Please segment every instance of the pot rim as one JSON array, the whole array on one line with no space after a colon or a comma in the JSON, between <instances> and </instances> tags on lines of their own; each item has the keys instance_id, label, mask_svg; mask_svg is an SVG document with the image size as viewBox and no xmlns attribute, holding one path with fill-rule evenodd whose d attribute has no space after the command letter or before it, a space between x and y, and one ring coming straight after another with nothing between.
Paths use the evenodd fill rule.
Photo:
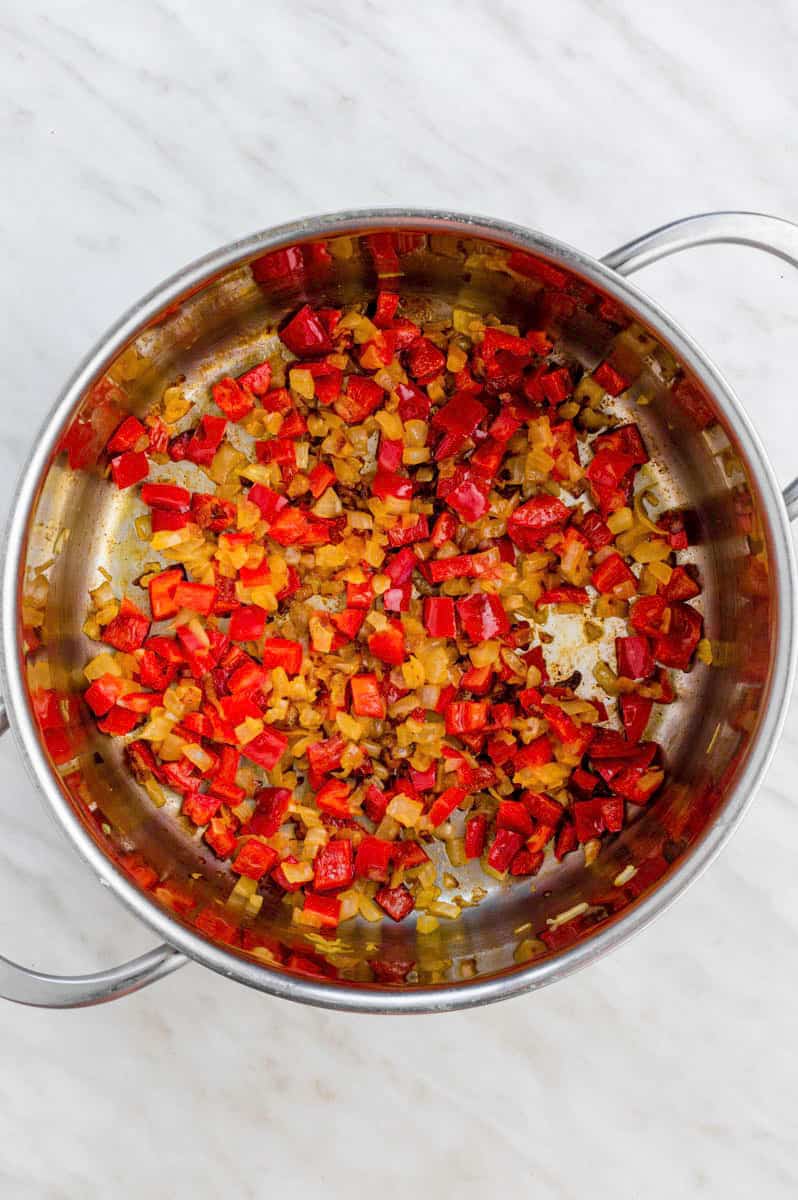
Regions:
<instances>
[{"instance_id":1,"label":"pot rim","mask_svg":"<svg viewBox=\"0 0 798 1200\"><path fill-rule=\"evenodd\" d=\"M2 632L2 692L10 725L33 779L78 853L136 916L189 958L223 975L275 996L330 1009L376 1013L431 1013L458 1010L509 998L562 979L626 942L660 915L711 863L742 820L772 758L784 722L795 670L796 648L795 619L796 564L786 507L766 452L739 400L714 363L665 311L636 286L597 259L543 233L500 220L435 210L376 208L312 216L249 235L202 256L174 274L139 300L103 335L79 365L46 418L20 476L6 529L0 605L4 617ZM719 404L742 446L768 518L774 582L774 657L764 713L745 766L719 815L666 880L609 926L553 958L480 980L395 990L367 985L347 985L291 975L238 955L188 929L133 884L92 839L59 786L43 750L28 702L17 636L19 605L18 572L28 520L42 475L68 417L87 386L157 312L209 276L262 253L301 241L344 234L417 228L504 241L515 248L531 251L585 276L638 315L664 337Z\"/></svg>"}]
</instances>

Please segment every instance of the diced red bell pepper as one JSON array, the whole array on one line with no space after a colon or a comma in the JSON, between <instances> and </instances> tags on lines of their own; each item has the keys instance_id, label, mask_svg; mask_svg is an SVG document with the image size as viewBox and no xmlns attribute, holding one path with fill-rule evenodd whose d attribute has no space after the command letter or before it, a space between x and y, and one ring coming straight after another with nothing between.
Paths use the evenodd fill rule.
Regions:
<instances>
[{"instance_id":1,"label":"diced red bell pepper","mask_svg":"<svg viewBox=\"0 0 798 1200\"><path fill-rule=\"evenodd\" d=\"M232 871L257 881L271 870L278 858L277 851L264 843L254 838L250 838L242 844L231 864Z\"/></svg>"},{"instance_id":2,"label":"diced red bell pepper","mask_svg":"<svg viewBox=\"0 0 798 1200\"><path fill-rule=\"evenodd\" d=\"M311 494L316 498L320 497L328 487L335 483L336 478L335 474L326 463L318 462L308 474L308 478Z\"/></svg>"},{"instance_id":3,"label":"diced red bell pepper","mask_svg":"<svg viewBox=\"0 0 798 1200\"><path fill-rule=\"evenodd\" d=\"M613 542L614 536L605 521L594 511L590 511L585 516L580 527L581 531L587 539L590 547L594 552Z\"/></svg>"},{"instance_id":4,"label":"diced red bell pepper","mask_svg":"<svg viewBox=\"0 0 798 1200\"><path fill-rule=\"evenodd\" d=\"M459 735L477 732L484 729L488 725L490 704L486 701L455 701L448 704L445 711L445 723L446 733L452 735Z\"/></svg>"},{"instance_id":5,"label":"diced red bell pepper","mask_svg":"<svg viewBox=\"0 0 798 1200\"><path fill-rule=\"evenodd\" d=\"M184 797L181 809L182 814L194 824L198 826L206 825L216 814L222 805L222 799L209 793L203 794L197 791L188 791Z\"/></svg>"},{"instance_id":6,"label":"diced red bell pepper","mask_svg":"<svg viewBox=\"0 0 798 1200\"><path fill-rule=\"evenodd\" d=\"M465 789L458 787L449 787L436 798L429 811L428 816L430 824L434 828L443 823L467 796Z\"/></svg>"},{"instance_id":7,"label":"diced red bell pepper","mask_svg":"<svg viewBox=\"0 0 798 1200\"><path fill-rule=\"evenodd\" d=\"M398 383L395 390L399 401L399 414L403 422L411 420L427 420L431 409L431 400L412 383Z\"/></svg>"},{"instance_id":8,"label":"diced red bell pepper","mask_svg":"<svg viewBox=\"0 0 798 1200\"><path fill-rule=\"evenodd\" d=\"M627 766L614 777L611 786L618 795L637 805L645 805L662 784L665 773L661 770L649 770L643 767Z\"/></svg>"},{"instance_id":9,"label":"diced red bell pepper","mask_svg":"<svg viewBox=\"0 0 798 1200\"><path fill-rule=\"evenodd\" d=\"M405 547L387 558L384 570L394 586L400 586L410 580L414 569L419 564L415 553L410 547Z\"/></svg>"},{"instance_id":10,"label":"diced red bell pepper","mask_svg":"<svg viewBox=\"0 0 798 1200\"><path fill-rule=\"evenodd\" d=\"M617 594L619 587L625 594L634 594L637 584L635 576L623 559L617 554L612 554L602 561L594 570L591 577L591 581L596 590L603 594Z\"/></svg>"},{"instance_id":11,"label":"diced red bell pepper","mask_svg":"<svg viewBox=\"0 0 798 1200\"><path fill-rule=\"evenodd\" d=\"M371 490L374 496L385 501L389 497L395 497L399 499L412 499L414 492L413 481L407 476L397 472L389 471L379 466L371 483Z\"/></svg>"},{"instance_id":12,"label":"diced red bell pepper","mask_svg":"<svg viewBox=\"0 0 798 1200\"><path fill-rule=\"evenodd\" d=\"M513 762L514 770L519 771L526 768L531 768L544 765L552 761L553 753L551 742L548 736L544 735L535 739L527 745L523 747L515 754Z\"/></svg>"},{"instance_id":13,"label":"diced red bell pepper","mask_svg":"<svg viewBox=\"0 0 798 1200\"><path fill-rule=\"evenodd\" d=\"M632 457L638 465L642 465L650 460L637 424L626 424L596 436L592 444L594 451L603 450L609 450Z\"/></svg>"},{"instance_id":14,"label":"diced red bell pepper","mask_svg":"<svg viewBox=\"0 0 798 1200\"><path fill-rule=\"evenodd\" d=\"M490 485L488 480L476 471L466 468L458 467L451 481L446 481L446 487L439 486L438 494L446 499L447 504L457 513L463 523L472 524L479 520L488 512L490 505L488 495Z\"/></svg>"},{"instance_id":15,"label":"diced red bell pepper","mask_svg":"<svg viewBox=\"0 0 798 1200\"><path fill-rule=\"evenodd\" d=\"M122 736L130 732L141 719L141 714L129 710L115 704L103 719L97 722L99 729L104 733L115 736Z\"/></svg>"},{"instance_id":16,"label":"diced red bell pepper","mask_svg":"<svg viewBox=\"0 0 798 1200\"><path fill-rule=\"evenodd\" d=\"M216 588L211 585L187 582L179 580L173 594L173 599L179 609L185 608L202 615L207 615L213 610L216 598Z\"/></svg>"},{"instance_id":17,"label":"diced red bell pepper","mask_svg":"<svg viewBox=\"0 0 798 1200\"><path fill-rule=\"evenodd\" d=\"M378 328L388 328L395 317L400 298L397 292L379 291L376 298L373 322Z\"/></svg>"},{"instance_id":18,"label":"diced red bell pepper","mask_svg":"<svg viewBox=\"0 0 798 1200\"><path fill-rule=\"evenodd\" d=\"M347 378L346 392L338 397L334 405L337 415L350 424L359 424L384 403L385 393L378 383L364 376L352 374Z\"/></svg>"},{"instance_id":19,"label":"diced red bell pepper","mask_svg":"<svg viewBox=\"0 0 798 1200\"><path fill-rule=\"evenodd\" d=\"M247 499L259 507L263 519L269 522L276 516L279 511L287 506L288 502L285 497L262 484L255 484L247 494Z\"/></svg>"},{"instance_id":20,"label":"diced red bell pepper","mask_svg":"<svg viewBox=\"0 0 798 1200\"><path fill-rule=\"evenodd\" d=\"M126 598L121 601L119 614L102 629L102 640L116 649L125 653L131 653L141 647L147 638L150 627L150 620L131 602Z\"/></svg>"},{"instance_id":21,"label":"diced red bell pepper","mask_svg":"<svg viewBox=\"0 0 798 1200\"><path fill-rule=\"evenodd\" d=\"M536 602L536 608L548 605L573 604L585 607L589 602L588 591L584 588L567 585L563 585L543 592Z\"/></svg>"},{"instance_id":22,"label":"diced red bell pepper","mask_svg":"<svg viewBox=\"0 0 798 1200\"><path fill-rule=\"evenodd\" d=\"M222 532L236 526L236 506L231 502L215 495L195 492L191 496L191 513L192 519L201 529L216 532Z\"/></svg>"},{"instance_id":23,"label":"diced red bell pepper","mask_svg":"<svg viewBox=\"0 0 798 1200\"><path fill-rule=\"evenodd\" d=\"M206 414L202 418L186 446L185 456L192 462L200 466L209 466L224 437L227 422L225 418L219 418Z\"/></svg>"},{"instance_id":24,"label":"diced red bell pepper","mask_svg":"<svg viewBox=\"0 0 798 1200\"><path fill-rule=\"evenodd\" d=\"M593 379L611 396L617 396L629 386L629 380L620 374L609 362L605 360L595 368L592 374Z\"/></svg>"},{"instance_id":25,"label":"diced red bell pepper","mask_svg":"<svg viewBox=\"0 0 798 1200\"><path fill-rule=\"evenodd\" d=\"M341 907L341 902L337 897L317 895L316 893L306 891L304 901L303 912L312 915L321 927L335 928L340 921Z\"/></svg>"},{"instance_id":26,"label":"diced red bell pepper","mask_svg":"<svg viewBox=\"0 0 798 1200\"><path fill-rule=\"evenodd\" d=\"M131 415L125 419L116 431L108 443L107 448L110 454L114 455L133 450L139 440L143 438L148 438L148 432L145 426L136 417Z\"/></svg>"},{"instance_id":27,"label":"diced red bell pepper","mask_svg":"<svg viewBox=\"0 0 798 1200\"><path fill-rule=\"evenodd\" d=\"M469 860L481 857L485 845L487 829L487 817L485 813L475 813L467 818L465 826L465 855Z\"/></svg>"},{"instance_id":28,"label":"diced red bell pepper","mask_svg":"<svg viewBox=\"0 0 798 1200\"><path fill-rule=\"evenodd\" d=\"M616 652L619 675L631 679L642 679L649 678L654 672L654 663L648 639L642 634L633 636L619 637L615 639Z\"/></svg>"},{"instance_id":29,"label":"diced red bell pepper","mask_svg":"<svg viewBox=\"0 0 798 1200\"><path fill-rule=\"evenodd\" d=\"M296 892L302 889L305 885L301 882L290 882L283 871L283 866L286 864L296 865L298 861L294 855L288 855L282 859L279 865L272 870L270 878L283 890L290 893Z\"/></svg>"},{"instance_id":30,"label":"diced red bell pepper","mask_svg":"<svg viewBox=\"0 0 798 1200\"><path fill-rule=\"evenodd\" d=\"M556 835L554 849L555 856L559 862L569 853L578 847L578 839L574 823L569 819L566 818L561 825Z\"/></svg>"},{"instance_id":31,"label":"diced red bell pepper","mask_svg":"<svg viewBox=\"0 0 798 1200\"><path fill-rule=\"evenodd\" d=\"M272 372L271 365L267 360L247 370L237 378L237 383L248 392L255 396L261 397L267 393L271 384Z\"/></svg>"},{"instance_id":32,"label":"diced red bell pepper","mask_svg":"<svg viewBox=\"0 0 798 1200\"><path fill-rule=\"evenodd\" d=\"M606 729L599 727L595 732L590 748L590 756L592 760L618 759L634 757L638 754L638 748L632 744L616 730Z\"/></svg>"},{"instance_id":33,"label":"diced red bell pepper","mask_svg":"<svg viewBox=\"0 0 798 1200\"><path fill-rule=\"evenodd\" d=\"M662 593L666 601L670 603L689 600L700 594L701 589L698 583L683 566L678 566L673 569L671 576Z\"/></svg>"},{"instance_id":34,"label":"diced red bell pepper","mask_svg":"<svg viewBox=\"0 0 798 1200\"><path fill-rule=\"evenodd\" d=\"M319 788L315 796L316 805L323 812L327 812L334 816L347 817L351 815L349 800L351 795L351 788L344 780L330 779Z\"/></svg>"},{"instance_id":35,"label":"diced red bell pepper","mask_svg":"<svg viewBox=\"0 0 798 1200\"><path fill-rule=\"evenodd\" d=\"M703 620L700 613L688 603L678 602L672 605L670 626L667 634L656 638L653 648L653 656L656 661L664 666L686 671L690 664L703 631Z\"/></svg>"},{"instance_id":36,"label":"diced red bell pepper","mask_svg":"<svg viewBox=\"0 0 798 1200\"><path fill-rule=\"evenodd\" d=\"M460 681L460 689L476 695L487 695L491 689L494 676L493 666L487 665L483 667L471 667L462 677Z\"/></svg>"},{"instance_id":37,"label":"diced red bell pepper","mask_svg":"<svg viewBox=\"0 0 798 1200\"><path fill-rule=\"evenodd\" d=\"M223 818L214 816L210 820L203 836L203 840L211 847L216 855L221 858L227 858L235 848L237 843L236 833L230 823Z\"/></svg>"},{"instance_id":38,"label":"diced red bell pepper","mask_svg":"<svg viewBox=\"0 0 798 1200\"><path fill-rule=\"evenodd\" d=\"M189 509L191 497L188 489L177 485L156 483L144 484L141 491L142 501L149 507L180 513L184 513Z\"/></svg>"},{"instance_id":39,"label":"diced red bell pepper","mask_svg":"<svg viewBox=\"0 0 798 1200\"><path fill-rule=\"evenodd\" d=\"M507 829L528 837L532 834L532 819L524 804L520 801L501 800L496 815L496 824L498 829Z\"/></svg>"},{"instance_id":40,"label":"diced red bell pepper","mask_svg":"<svg viewBox=\"0 0 798 1200\"><path fill-rule=\"evenodd\" d=\"M120 707L139 714L149 713L153 708L163 706L163 694L152 692L126 692L119 697L117 702Z\"/></svg>"},{"instance_id":41,"label":"diced red bell pepper","mask_svg":"<svg viewBox=\"0 0 798 1200\"><path fill-rule=\"evenodd\" d=\"M638 743L643 735L651 715L654 700L633 693L621 695L619 702L621 717L627 739L632 743Z\"/></svg>"},{"instance_id":42,"label":"diced red bell pepper","mask_svg":"<svg viewBox=\"0 0 798 1200\"><path fill-rule=\"evenodd\" d=\"M421 385L426 385L443 372L446 362L445 355L428 339L424 337L418 337L407 350L407 369L410 375Z\"/></svg>"},{"instance_id":43,"label":"diced red bell pepper","mask_svg":"<svg viewBox=\"0 0 798 1200\"><path fill-rule=\"evenodd\" d=\"M384 719L386 715L386 705L384 697L381 691L379 682L374 674L354 675L350 681L352 696L352 710L356 716L360 716L379 719Z\"/></svg>"},{"instance_id":44,"label":"diced red bell pepper","mask_svg":"<svg viewBox=\"0 0 798 1200\"><path fill-rule=\"evenodd\" d=\"M404 442L401 438L391 439L382 436L380 440L377 461L379 467L388 472L396 472L400 470L403 464Z\"/></svg>"},{"instance_id":45,"label":"diced red bell pepper","mask_svg":"<svg viewBox=\"0 0 798 1200\"><path fill-rule=\"evenodd\" d=\"M111 459L110 467L112 477L118 489L123 490L137 483L146 478L149 472L149 462L145 453L129 451Z\"/></svg>"},{"instance_id":46,"label":"diced red bell pepper","mask_svg":"<svg viewBox=\"0 0 798 1200\"><path fill-rule=\"evenodd\" d=\"M379 824L385 814L390 798L388 794L379 789L376 785L371 784L367 789L363 805L363 809L367 817L376 824Z\"/></svg>"},{"instance_id":47,"label":"diced red bell pepper","mask_svg":"<svg viewBox=\"0 0 798 1200\"><path fill-rule=\"evenodd\" d=\"M150 516L152 534L162 531L173 531L184 528L189 522L189 514L173 512L161 509L153 509Z\"/></svg>"},{"instance_id":48,"label":"diced red bell pepper","mask_svg":"<svg viewBox=\"0 0 798 1200\"><path fill-rule=\"evenodd\" d=\"M346 608L358 608L369 609L373 603L374 595L372 580L370 575L366 580L360 583L347 582L346 589Z\"/></svg>"},{"instance_id":49,"label":"diced red bell pepper","mask_svg":"<svg viewBox=\"0 0 798 1200\"><path fill-rule=\"evenodd\" d=\"M527 848L520 849L511 861L509 869L511 875L517 877L535 874L543 864L544 858L544 851L534 851Z\"/></svg>"},{"instance_id":50,"label":"diced red bell pepper","mask_svg":"<svg viewBox=\"0 0 798 1200\"><path fill-rule=\"evenodd\" d=\"M252 834L270 838L275 835L285 820L292 798L291 791L286 788L265 787L258 790L254 797L256 808L252 816L242 830L242 834Z\"/></svg>"},{"instance_id":51,"label":"diced red bell pepper","mask_svg":"<svg viewBox=\"0 0 798 1200\"><path fill-rule=\"evenodd\" d=\"M378 631L369 636L368 641L369 649L373 655L381 661L393 665L399 665L404 661L406 656L404 627L400 621L391 621L386 628Z\"/></svg>"},{"instance_id":52,"label":"diced red bell pepper","mask_svg":"<svg viewBox=\"0 0 798 1200\"><path fill-rule=\"evenodd\" d=\"M543 794L527 791L522 794L521 801L531 816L537 821L544 825L556 827L563 817L563 808L558 802Z\"/></svg>"},{"instance_id":53,"label":"diced red bell pepper","mask_svg":"<svg viewBox=\"0 0 798 1200\"><path fill-rule=\"evenodd\" d=\"M333 345L327 330L310 305L306 304L278 331L281 341L299 358L309 358L318 357L332 352Z\"/></svg>"},{"instance_id":54,"label":"diced red bell pepper","mask_svg":"<svg viewBox=\"0 0 798 1200\"><path fill-rule=\"evenodd\" d=\"M426 514L418 514L412 524L406 525L398 523L387 530L388 542L391 547L401 547L427 539L429 532Z\"/></svg>"},{"instance_id":55,"label":"diced red bell pepper","mask_svg":"<svg viewBox=\"0 0 798 1200\"><path fill-rule=\"evenodd\" d=\"M600 836L605 831L617 832L623 825L623 800L618 797L595 797L590 799L575 801L571 808L577 840L581 843Z\"/></svg>"},{"instance_id":56,"label":"diced red bell pepper","mask_svg":"<svg viewBox=\"0 0 798 1200\"><path fill-rule=\"evenodd\" d=\"M228 633L231 640L238 642L256 641L263 635L267 615L265 610L256 605L243 605L232 613Z\"/></svg>"},{"instance_id":57,"label":"diced red bell pepper","mask_svg":"<svg viewBox=\"0 0 798 1200\"><path fill-rule=\"evenodd\" d=\"M572 395L574 387L570 372L567 368L561 367L545 373L540 377L540 386L545 398L550 404L558 405Z\"/></svg>"},{"instance_id":58,"label":"diced red bell pepper","mask_svg":"<svg viewBox=\"0 0 798 1200\"><path fill-rule=\"evenodd\" d=\"M391 860L395 843L369 835L364 837L357 850L354 865L354 872L357 877L380 882L387 882L390 876L390 868Z\"/></svg>"},{"instance_id":59,"label":"diced red bell pepper","mask_svg":"<svg viewBox=\"0 0 798 1200\"><path fill-rule=\"evenodd\" d=\"M317 892L321 892L348 887L354 879L354 870L352 841L344 839L334 839L319 849L314 860L314 886Z\"/></svg>"},{"instance_id":60,"label":"diced red bell pepper","mask_svg":"<svg viewBox=\"0 0 798 1200\"><path fill-rule=\"evenodd\" d=\"M637 468L636 456L609 450L599 450L594 456L585 471L585 476L590 484L593 495L602 515L607 515L626 505L630 499L633 473Z\"/></svg>"},{"instance_id":61,"label":"diced red bell pepper","mask_svg":"<svg viewBox=\"0 0 798 1200\"><path fill-rule=\"evenodd\" d=\"M277 764L287 748L288 742L286 735L271 727L266 727L264 730L242 748L242 752L254 762L268 770L272 770Z\"/></svg>"},{"instance_id":62,"label":"diced red bell pepper","mask_svg":"<svg viewBox=\"0 0 798 1200\"><path fill-rule=\"evenodd\" d=\"M502 873L508 870L509 866L516 854L521 848L523 844L523 838L521 834L505 828L499 828L488 853L487 860L488 865L496 871Z\"/></svg>"},{"instance_id":63,"label":"diced red bell pepper","mask_svg":"<svg viewBox=\"0 0 798 1200\"><path fill-rule=\"evenodd\" d=\"M212 386L212 392L213 400L229 420L236 422L240 420L254 409L254 401L251 392L242 386L240 382L230 377L225 377Z\"/></svg>"},{"instance_id":64,"label":"diced red bell pepper","mask_svg":"<svg viewBox=\"0 0 798 1200\"><path fill-rule=\"evenodd\" d=\"M466 634L472 642L477 643L496 637L503 637L509 632L510 624L506 612L498 595L483 593L475 593L456 602L457 616Z\"/></svg>"},{"instance_id":65,"label":"diced red bell pepper","mask_svg":"<svg viewBox=\"0 0 798 1200\"><path fill-rule=\"evenodd\" d=\"M454 638L456 634L456 627L454 602L450 597L425 597L423 607L423 621L428 633L434 638Z\"/></svg>"},{"instance_id":66,"label":"diced red bell pepper","mask_svg":"<svg viewBox=\"0 0 798 1200\"><path fill-rule=\"evenodd\" d=\"M260 658L264 667L269 668L282 667L289 676L298 674L301 669L303 657L303 649L301 643L288 639L276 637L265 638Z\"/></svg>"},{"instance_id":67,"label":"diced red bell pepper","mask_svg":"<svg viewBox=\"0 0 798 1200\"><path fill-rule=\"evenodd\" d=\"M383 887L378 890L375 895L376 902L390 918L396 922L403 920L414 908L415 902L411 894L405 886L402 884L395 888Z\"/></svg>"},{"instance_id":68,"label":"diced red bell pepper","mask_svg":"<svg viewBox=\"0 0 798 1200\"><path fill-rule=\"evenodd\" d=\"M570 515L567 507L556 497L546 494L540 494L514 510L507 523L507 532L512 541L523 551L532 551L551 533L564 525Z\"/></svg>"},{"instance_id":69,"label":"diced red bell pepper","mask_svg":"<svg viewBox=\"0 0 798 1200\"><path fill-rule=\"evenodd\" d=\"M659 595L639 597L629 609L629 619L632 626L638 632L655 638L667 633L670 627L671 611L666 599Z\"/></svg>"},{"instance_id":70,"label":"diced red bell pepper","mask_svg":"<svg viewBox=\"0 0 798 1200\"><path fill-rule=\"evenodd\" d=\"M105 674L93 681L84 693L84 699L91 709L95 716L102 717L110 711L125 692L126 684L120 677L109 674ZM50 728L54 727L40 721L41 728ZM64 722L61 718L59 725Z\"/></svg>"}]
</instances>

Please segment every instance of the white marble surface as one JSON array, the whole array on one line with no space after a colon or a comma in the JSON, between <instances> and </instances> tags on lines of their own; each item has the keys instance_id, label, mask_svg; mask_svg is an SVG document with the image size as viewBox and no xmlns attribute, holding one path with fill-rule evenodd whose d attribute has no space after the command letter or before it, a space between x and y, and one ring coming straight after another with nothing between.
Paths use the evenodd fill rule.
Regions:
<instances>
[{"instance_id":1,"label":"white marble surface","mask_svg":"<svg viewBox=\"0 0 798 1200\"><path fill-rule=\"evenodd\" d=\"M166 274L215 244L296 215L351 206L402 204L472 210L532 224L597 253L680 214L720 207L756 208L795 218L798 16L788 3L564 0L543 7L518 0L276 3L144 0L137 4L8 0L0 5L0 279L3 418L0 433L0 502L6 507L18 466L57 390L77 359L121 309ZM0 1006L0 1194L4 1200L262 1196L277 1186L306 1198L430 1193L538 1197L793 1197L796 1193L794 984L798 959L797 707L793 705L786 733L753 812L719 862L663 920L601 965L544 993L473 1013L392 1021L317 1012L246 992L193 966L117 1006L69 1015ZM712 248L650 268L644 284L696 334L738 386L784 481L798 468L791 359L798 326L798 278L783 265L743 250ZM11 742L0 743L0 947L50 970L89 970L145 949L152 940L87 874L45 815Z\"/></svg>"}]
</instances>

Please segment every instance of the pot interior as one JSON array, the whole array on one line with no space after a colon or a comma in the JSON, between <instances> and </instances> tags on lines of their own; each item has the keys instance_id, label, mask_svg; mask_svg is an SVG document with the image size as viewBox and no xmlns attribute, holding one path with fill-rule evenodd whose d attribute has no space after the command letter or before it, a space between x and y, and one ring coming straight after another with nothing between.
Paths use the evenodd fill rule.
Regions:
<instances>
[{"instance_id":1,"label":"pot interior","mask_svg":"<svg viewBox=\"0 0 798 1200\"><path fill-rule=\"evenodd\" d=\"M377 226L297 242L218 271L167 305L92 379L69 416L97 442L84 470L70 471L65 454L54 449L28 522L26 555L20 565L20 655L43 746L76 818L121 872L135 883L135 864L148 863L158 876L146 895L190 928L209 909L237 927L228 951L261 964L265 988L274 969L378 989L468 984L557 956L620 919L685 861L727 802L757 733L776 647L768 521L741 448L716 403L650 326L562 261L452 222L427 220L398 230ZM457 882L444 895L472 899L475 888L487 889L483 900L431 934L417 936L412 919L398 926L349 921L331 938L292 926L291 909L267 886L258 918L245 922L226 902L237 877L213 856L196 828L179 815L180 797L170 793L160 809L131 777L114 742L99 733L80 697L83 664L99 650L82 632L90 590L110 571L115 593L145 600L135 583L154 554L133 535L136 489L120 492L107 477L106 459L98 452L123 412L141 414L176 379L202 405L211 382L261 361L275 346L275 325L303 302L339 306L373 299L380 282L399 286L419 318L448 314L454 305L528 328L544 328L589 371L608 355L634 384L614 402L617 412L640 425L653 460L646 477L664 507L684 510L693 545L683 557L697 565L705 588L699 601L715 660L678 677L678 703L657 707L659 725L651 734L664 745L670 783L586 868L581 851L548 861L533 881L493 882L474 864L450 870ZM601 643L586 649L580 616L550 617L561 679L582 670L581 694L598 694L591 673L597 654L613 663L611 627ZM208 480L198 473L192 483L207 491Z\"/></svg>"}]
</instances>

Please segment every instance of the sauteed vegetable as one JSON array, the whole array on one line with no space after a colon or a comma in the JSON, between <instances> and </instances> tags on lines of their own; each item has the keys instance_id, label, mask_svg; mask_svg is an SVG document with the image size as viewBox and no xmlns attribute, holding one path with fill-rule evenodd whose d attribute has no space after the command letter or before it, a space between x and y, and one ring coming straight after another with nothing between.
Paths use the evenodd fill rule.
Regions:
<instances>
[{"instance_id":1,"label":"sauteed vegetable","mask_svg":"<svg viewBox=\"0 0 798 1200\"><path fill-rule=\"evenodd\" d=\"M548 856L582 855L587 859L662 787L665 774L660 747L648 730L657 705L675 702L678 673L709 652L694 599L702 590L694 568L676 561L689 542L681 513L661 513L639 475L650 457L636 423L618 423L607 408L628 382L609 360L588 373L554 349L544 330L519 330L456 308L447 321L415 321L397 292L382 290L368 312L304 306L279 329L280 346L268 360L213 384L202 413L175 383L144 419L128 416L107 442L111 479L141 496L136 528L153 560L126 596L118 596L110 576L94 590L84 632L103 645L87 665L85 699L104 734L124 739L130 768L156 805L179 796L181 815L239 878L235 894L255 912L265 892L283 895L299 925L331 928L350 918L405 920L415 909L421 932L460 915L461 905L441 898L442 877L476 859L492 878L536 877ZM552 620L572 622L577 641L596 644L614 621L614 659L597 662L592 677L560 677L550 629Z\"/></svg>"}]
</instances>

